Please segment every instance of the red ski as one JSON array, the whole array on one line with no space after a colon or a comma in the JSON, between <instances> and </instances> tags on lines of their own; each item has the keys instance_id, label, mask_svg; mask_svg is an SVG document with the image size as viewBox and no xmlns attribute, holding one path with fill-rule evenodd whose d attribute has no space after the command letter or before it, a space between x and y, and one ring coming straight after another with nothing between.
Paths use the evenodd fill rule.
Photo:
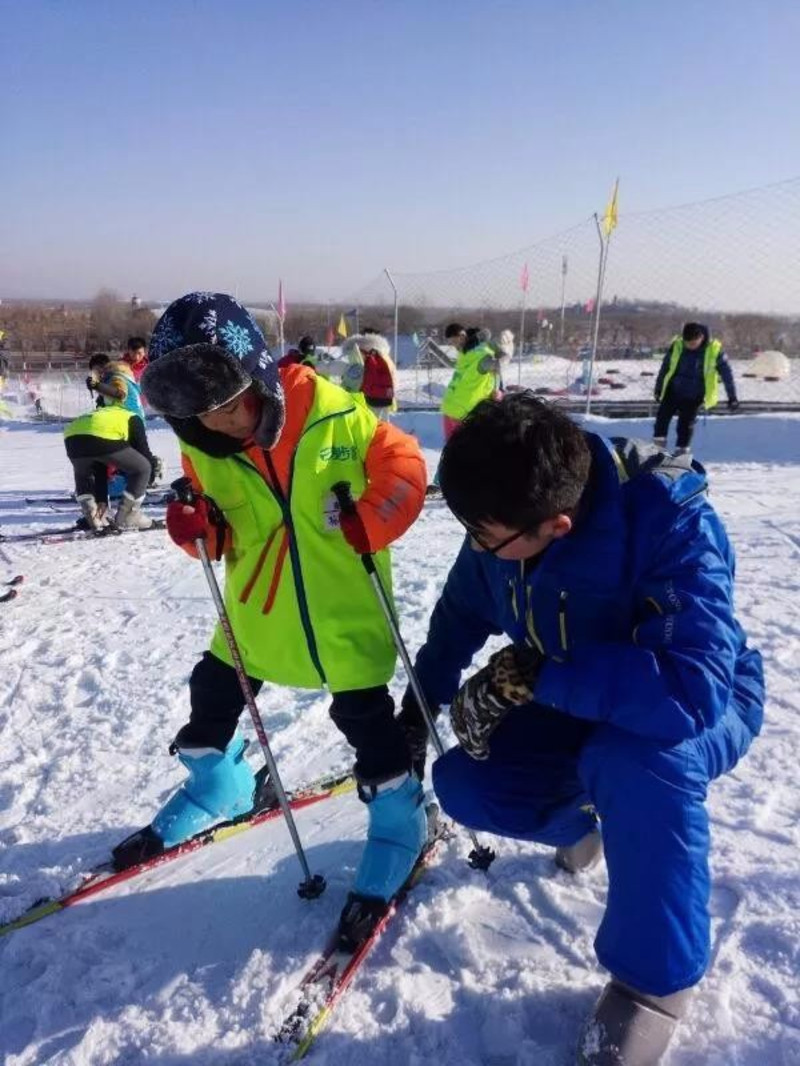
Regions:
<instances>
[{"instance_id":1,"label":"red ski","mask_svg":"<svg viewBox=\"0 0 800 1066\"><path fill-rule=\"evenodd\" d=\"M225 840L280 816L281 810L277 805L231 822L221 823L174 847L168 849L148 860L117 872L108 865L97 867L85 875L78 886L58 897L39 901L17 918L0 926L0 937L29 925L151 870L215 843ZM290 794L289 800L292 810L298 810L352 790L356 786L350 773L322 780Z\"/></svg>"}]
</instances>

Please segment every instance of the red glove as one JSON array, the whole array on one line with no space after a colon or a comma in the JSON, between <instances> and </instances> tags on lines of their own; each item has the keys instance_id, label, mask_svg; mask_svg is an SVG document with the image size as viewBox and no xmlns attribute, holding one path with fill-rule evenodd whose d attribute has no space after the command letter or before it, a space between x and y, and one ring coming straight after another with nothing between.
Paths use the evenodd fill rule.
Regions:
<instances>
[{"instance_id":1,"label":"red glove","mask_svg":"<svg viewBox=\"0 0 800 1066\"><path fill-rule=\"evenodd\" d=\"M178 501L174 501L168 505L166 513L166 524L168 533L173 541L180 546L192 545L198 539L206 540L213 529L216 536L216 543L212 553L217 561L221 558L227 524L222 516L217 511L216 520L212 518L207 501L199 496L193 505L188 505Z\"/></svg>"},{"instance_id":2,"label":"red glove","mask_svg":"<svg viewBox=\"0 0 800 1066\"><path fill-rule=\"evenodd\" d=\"M340 511L340 527L345 538L354 551L361 555L370 553L372 550L366 529L356 507L352 513L345 513Z\"/></svg>"}]
</instances>

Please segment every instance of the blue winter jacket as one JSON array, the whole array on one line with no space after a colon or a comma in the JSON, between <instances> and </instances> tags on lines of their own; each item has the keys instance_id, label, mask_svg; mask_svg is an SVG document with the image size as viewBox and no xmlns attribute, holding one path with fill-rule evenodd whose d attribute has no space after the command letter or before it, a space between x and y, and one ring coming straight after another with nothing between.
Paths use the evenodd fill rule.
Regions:
<instances>
[{"instance_id":1,"label":"blue winter jacket","mask_svg":"<svg viewBox=\"0 0 800 1066\"><path fill-rule=\"evenodd\" d=\"M605 723L670 745L713 726L730 707L743 719L751 736L759 732L763 711L762 657L748 646L733 609L734 555L721 521L707 500L705 471L698 463L666 457L643 442L609 441L587 433L592 453L591 481L572 532L551 544L533 568L473 550L465 539L432 615L428 637L416 660L421 684L431 704L449 703L460 685L461 673L491 634L505 633L512 641L536 646L546 655L535 689L535 700L583 720Z\"/></svg>"}]
</instances>

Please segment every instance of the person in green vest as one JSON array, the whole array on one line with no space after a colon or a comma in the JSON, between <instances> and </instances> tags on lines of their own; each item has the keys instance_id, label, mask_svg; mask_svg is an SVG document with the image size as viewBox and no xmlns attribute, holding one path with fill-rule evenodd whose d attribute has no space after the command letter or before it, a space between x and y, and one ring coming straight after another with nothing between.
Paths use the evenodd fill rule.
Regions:
<instances>
[{"instance_id":1,"label":"person in green vest","mask_svg":"<svg viewBox=\"0 0 800 1066\"><path fill-rule=\"evenodd\" d=\"M340 388L302 365L277 366L259 329L245 308L228 295L202 292L182 297L165 310L150 341L150 364L141 382L149 404L163 415L179 437L184 470L201 496L192 507L175 502L166 511L170 537L193 556L198 538L206 541L211 556L225 561L225 604L247 674L256 694L263 683L331 692L330 716L356 753L355 774L368 814L368 837L346 913L356 923L360 904L387 903L406 879L427 837L421 781L411 772L411 754L387 686L394 673L396 655L392 636L359 555L371 552L387 589L392 589L388 546L416 520L424 501L425 463L416 439L375 415ZM219 626L189 680L191 714L170 745L190 776L148 825L114 850L116 866L124 867L254 808L261 802L237 724L245 703L224 636ZM356 514L341 514L332 488L348 481L356 502Z\"/></svg>"},{"instance_id":2,"label":"person in green vest","mask_svg":"<svg viewBox=\"0 0 800 1066\"><path fill-rule=\"evenodd\" d=\"M711 337L707 325L688 321L684 326L681 335L673 337L662 363L655 385L655 397L659 404L654 427L654 443L663 448L667 445L668 429L673 416L677 414L677 431L676 454L689 454L696 419L701 406L710 411L718 403L719 383L721 377L727 396L727 407L735 411L739 406L732 369L720 341Z\"/></svg>"},{"instance_id":3,"label":"person in green vest","mask_svg":"<svg viewBox=\"0 0 800 1066\"><path fill-rule=\"evenodd\" d=\"M473 328L464 331L455 322L445 330L445 339L457 349L461 345L454 372L443 397L441 408L444 425L444 438L446 442L458 426L481 401L490 398L499 398L502 392L501 381L501 363L503 355L491 341L490 330ZM456 328L460 331L456 336L450 335Z\"/></svg>"},{"instance_id":4,"label":"person in green vest","mask_svg":"<svg viewBox=\"0 0 800 1066\"><path fill-rule=\"evenodd\" d=\"M153 521L142 513L141 507L151 475L150 453L142 419L119 403L106 400L104 405L71 421L64 430L66 452L74 471L76 496L85 524L93 531L100 532L108 522L108 467L112 466L127 475L127 484L115 517L115 524L122 529L147 529Z\"/></svg>"}]
</instances>

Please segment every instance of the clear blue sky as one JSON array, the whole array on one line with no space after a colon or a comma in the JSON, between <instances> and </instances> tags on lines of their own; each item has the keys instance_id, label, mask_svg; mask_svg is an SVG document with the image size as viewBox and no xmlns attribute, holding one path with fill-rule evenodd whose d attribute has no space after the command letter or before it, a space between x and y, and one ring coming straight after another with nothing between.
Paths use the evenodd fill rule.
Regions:
<instances>
[{"instance_id":1,"label":"clear blue sky","mask_svg":"<svg viewBox=\"0 0 800 1066\"><path fill-rule=\"evenodd\" d=\"M90 296L101 286L163 300L195 287L235 290L248 300L274 298L281 276L289 299L346 297L388 265L400 271L446 268L505 253L569 225L602 207L614 177L621 174L623 213L696 200L800 174L800 4L795 0L604 0L404 0L136 0L0 0L3 34L0 92L0 296Z\"/></svg>"}]
</instances>

